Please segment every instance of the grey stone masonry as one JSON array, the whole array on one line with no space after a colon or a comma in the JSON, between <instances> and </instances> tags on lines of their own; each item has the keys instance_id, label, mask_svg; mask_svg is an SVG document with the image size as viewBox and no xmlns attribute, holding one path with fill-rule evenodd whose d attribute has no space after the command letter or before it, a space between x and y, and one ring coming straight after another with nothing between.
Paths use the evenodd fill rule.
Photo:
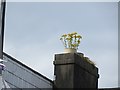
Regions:
<instances>
[{"instance_id":1,"label":"grey stone masonry","mask_svg":"<svg viewBox=\"0 0 120 90\"><path fill-rule=\"evenodd\" d=\"M55 55L54 66L54 76L55 74L54 86L57 88L98 88L98 80L99 76L98 72L98 68L94 65L85 60L85 58L83 54L81 53L65 53L61 54L57 54Z\"/></svg>"}]
</instances>

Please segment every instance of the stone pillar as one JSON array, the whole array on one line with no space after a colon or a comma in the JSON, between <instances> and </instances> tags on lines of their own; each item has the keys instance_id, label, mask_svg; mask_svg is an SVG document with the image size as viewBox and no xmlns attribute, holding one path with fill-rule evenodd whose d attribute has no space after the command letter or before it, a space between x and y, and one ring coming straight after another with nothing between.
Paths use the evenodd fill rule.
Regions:
<instances>
[{"instance_id":1,"label":"stone pillar","mask_svg":"<svg viewBox=\"0 0 120 90\"><path fill-rule=\"evenodd\" d=\"M55 55L54 66L54 76L55 74L54 86L57 88L98 88L98 76L99 78L98 72L98 68L86 60L85 59L85 58L82 53L66 53L64 54L57 54Z\"/></svg>"}]
</instances>

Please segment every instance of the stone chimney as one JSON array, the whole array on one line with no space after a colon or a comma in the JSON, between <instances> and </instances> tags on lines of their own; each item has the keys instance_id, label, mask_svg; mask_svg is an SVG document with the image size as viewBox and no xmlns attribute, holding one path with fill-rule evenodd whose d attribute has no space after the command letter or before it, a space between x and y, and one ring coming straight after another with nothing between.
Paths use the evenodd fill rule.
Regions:
<instances>
[{"instance_id":1,"label":"stone chimney","mask_svg":"<svg viewBox=\"0 0 120 90\"><path fill-rule=\"evenodd\" d=\"M57 54L55 55L54 66L54 73L55 77L54 84L55 87L53 88L96 88L97 90L98 86L98 77L99 79L98 69L97 67L86 60L85 61L86 57L81 53L65 53L61 54Z\"/></svg>"}]
</instances>

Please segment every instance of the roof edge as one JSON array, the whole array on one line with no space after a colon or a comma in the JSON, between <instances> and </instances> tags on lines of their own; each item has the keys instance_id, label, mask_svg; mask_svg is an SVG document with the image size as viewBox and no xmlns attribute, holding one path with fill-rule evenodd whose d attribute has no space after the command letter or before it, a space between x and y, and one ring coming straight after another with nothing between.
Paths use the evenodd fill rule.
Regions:
<instances>
[{"instance_id":1,"label":"roof edge","mask_svg":"<svg viewBox=\"0 0 120 90\"><path fill-rule=\"evenodd\" d=\"M18 63L24 67L30 70L34 73L42 77L47 80L53 84L53 81L45 76L36 71L28 66L19 61L11 56L4 52L3 51L3 55L7 56L9 58Z\"/></svg>"}]
</instances>

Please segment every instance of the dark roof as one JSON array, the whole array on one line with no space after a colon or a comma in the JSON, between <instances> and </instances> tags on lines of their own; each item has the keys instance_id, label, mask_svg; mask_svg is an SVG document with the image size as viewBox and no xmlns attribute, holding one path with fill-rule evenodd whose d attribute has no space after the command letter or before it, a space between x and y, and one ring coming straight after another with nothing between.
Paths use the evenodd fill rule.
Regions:
<instances>
[{"instance_id":1,"label":"dark roof","mask_svg":"<svg viewBox=\"0 0 120 90\"><path fill-rule=\"evenodd\" d=\"M3 55L4 55L11 59L17 63L28 69L34 73L42 77L52 83L54 82L43 75L36 71L26 65L22 63L16 59L12 57L4 52L3 51Z\"/></svg>"}]
</instances>

